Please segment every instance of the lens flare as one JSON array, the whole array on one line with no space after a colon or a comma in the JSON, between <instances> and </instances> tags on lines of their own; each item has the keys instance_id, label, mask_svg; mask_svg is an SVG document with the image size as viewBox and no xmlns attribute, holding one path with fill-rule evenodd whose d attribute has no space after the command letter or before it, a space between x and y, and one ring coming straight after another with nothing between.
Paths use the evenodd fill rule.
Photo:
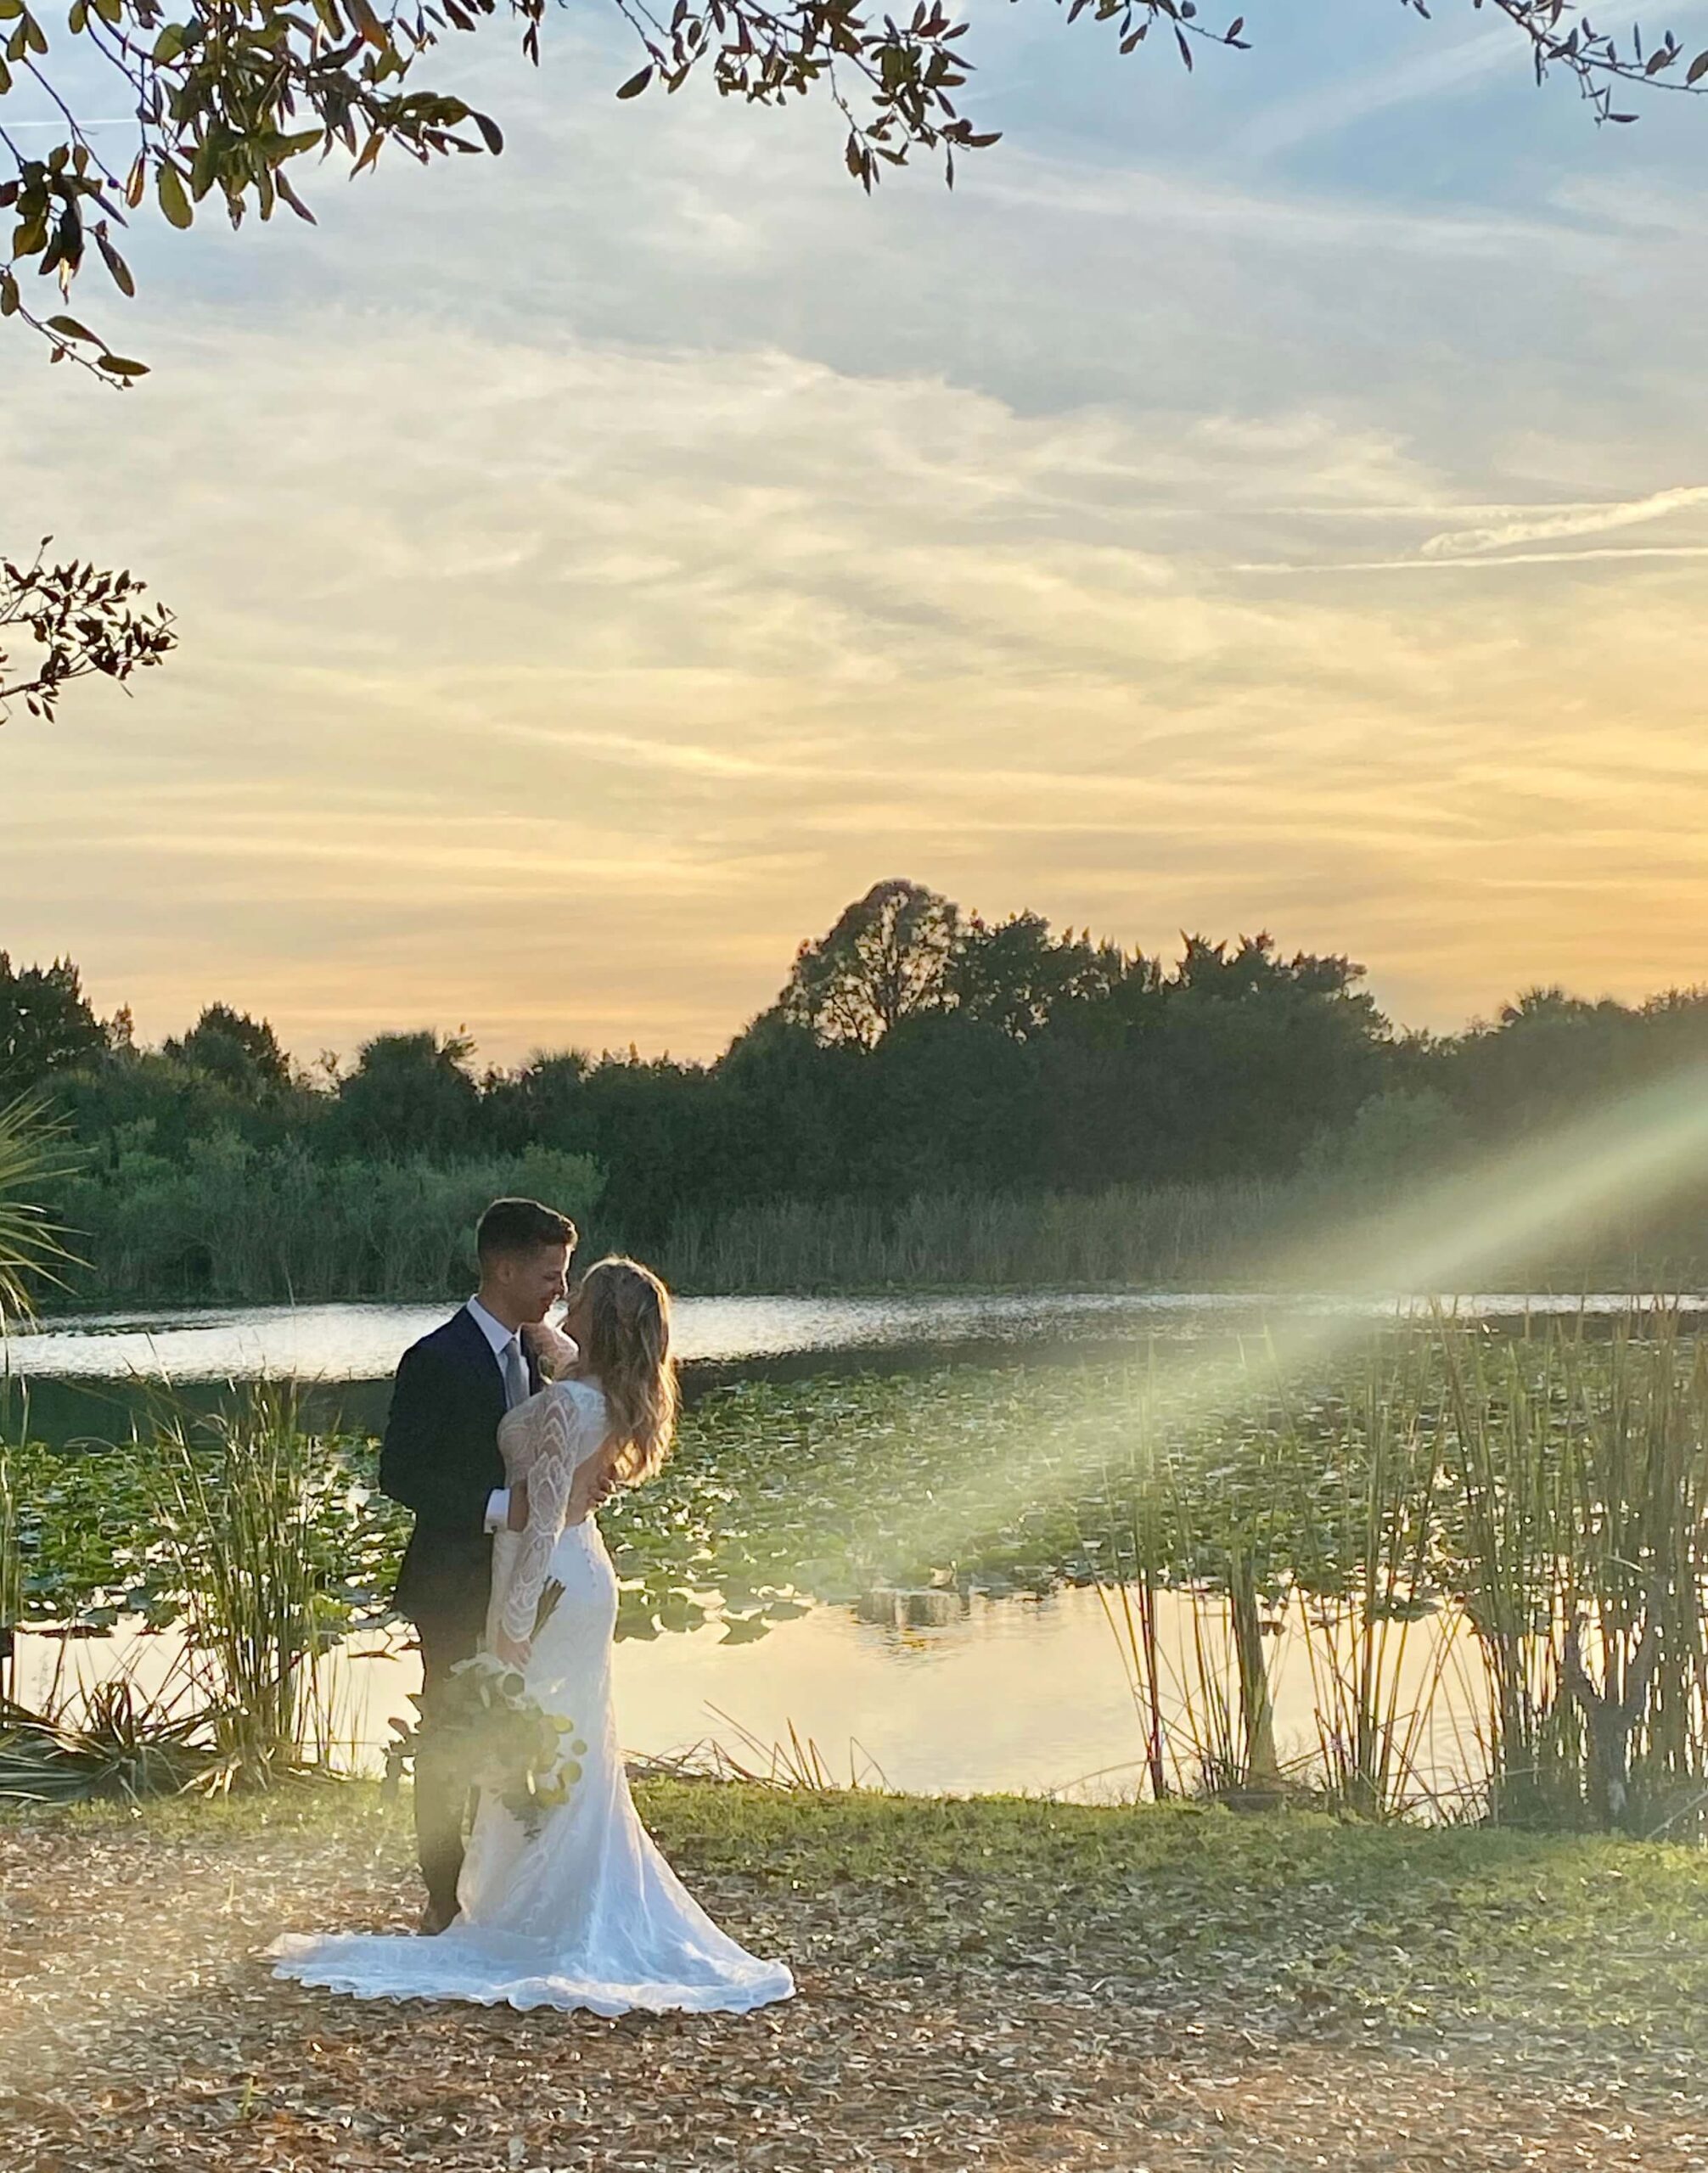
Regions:
<instances>
[{"instance_id":1,"label":"lens flare","mask_svg":"<svg viewBox=\"0 0 1708 2173\"><path fill-rule=\"evenodd\" d=\"M1677 1188L1708 1180L1708 1064L1699 1063L1523 1144L1419 1185L1376 1212L1361 1211L1348 1228L1326 1225L1278 1254L1261 1278L1266 1290L1313 1294L1280 1300L1265 1332L1265 1366L1255 1370L1247 1349L1154 1350L1126 1418L1142 1438L1162 1428L1183 1435L1250 1406L1258 1382L1272 1387L1278 1372L1329 1360L1367 1337L1374 1322L1475 1290L1480 1277L1532 1275L1562 1240L1593 1229L1615 1214L1634 1216L1654 1210ZM1040 1498L1095 1474L1108 1451L1107 1412L993 1464L976 1496L980 1517L1000 1524ZM954 1515L927 1522L918 1536L926 1551L947 1557L967 1535L968 1496L958 1490Z\"/></svg>"}]
</instances>

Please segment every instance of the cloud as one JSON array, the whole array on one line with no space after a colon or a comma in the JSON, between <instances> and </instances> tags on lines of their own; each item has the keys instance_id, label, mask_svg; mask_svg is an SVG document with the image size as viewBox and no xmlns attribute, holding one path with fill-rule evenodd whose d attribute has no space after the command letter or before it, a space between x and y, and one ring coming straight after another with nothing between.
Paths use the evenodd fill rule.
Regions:
<instances>
[{"instance_id":1,"label":"cloud","mask_svg":"<svg viewBox=\"0 0 1708 2173\"><path fill-rule=\"evenodd\" d=\"M1238 133L1228 148L1236 158L1262 160L1335 132L1400 105L1431 99L1488 77L1522 59L1522 49L1510 25L1436 50L1407 53L1402 64L1391 60L1274 105Z\"/></svg>"},{"instance_id":2,"label":"cloud","mask_svg":"<svg viewBox=\"0 0 1708 2173\"><path fill-rule=\"evenodd\" d=\"M1484 572L1535 565L1565 565L1612 561L1694 559L1708 558L1708 544L1699 545L1613 547L1559 552L1510 552L1497 559L1470 555L1289 563L1278 561L1236 563L1229 571L1246 575L1306 575L1314 576L1427 571L1473 569Z\"/></svg>"},{"instance_id":3,"label":"cloud","mask_svg":"<svg viewBox=\"0 0 1708 2173\"><path fill-rule=\"evenodd\" d=\"M145 1033L174 1030L214 994L267 1011L306 1050L413 1019L469 1025L491 1055L569 1042L711 1051L775 991L791 949L882 869L905 868L992 912L1027 905L1161 948L1177 926L1283 925L1285 941L1351 948L1384 969L1383 994L1411 1015L1455 1017L1495 954L1510 980L1558 969L1557 946L1597 922L1596 884L1621 885L1623 927L1686 879L1656 840L1708 816L1708 779L1687 764L1703 641L1675 626L1671 690L1649 664L1647 766L1607 734L1672 607L1660 593L1591 632L1568 594L1542 589L1517 614L1456 597L1389 604L1342 577L1309 599L1263 596L1226 573L1228 542L1321 490L1343 506L1514 503L1456 497L1441 470L1374 426L1315 410L1164 415L1100 404L1031 413L941 377L854 375L790 354L520 340L470 328L439 335L429 378L408 320L331 311L288 334L236 327L163 353L148 434L118 475L27 411L0 424L25 507L70 511L88 548L147 531L149 570L191 633L183 657L123 705L90 704L53 733L8 727L21 848L8 858L12 947L79 955L105 1004L136 1001ZM1626 973L1667 979L1688 946L1651 933ZM188 442L209 473L244 472L242 492L178 487ZM363 388L357 459L345 388ZM1535 901L1564 896L1548 944Z\"/></svg>"},{"instance_id":4,"label":"cloud","mask_svg":"<svg viewBox=\"0 0 1708 2173\"><path fill-rule=\"evenodd\" d=\"M1441 29L1409 11L1399 33L1399 48L1373 65L1349 70L1327 82L1273 103L1234 134L1227 149L1238 159L1258 160L1323 140L1356 125L1407 105L1431 103L1444 134L1463 126L1464 101L1453 94L1503 78L1510 89L1521 82L1531 68L1532 49L1519 27L1510 21L1473 36L1442 46ZM1580 193L1570 183L1555 190L1556 201L1600 213L1604 202L1588 181ZM1708 0L1675 0L1668 13L1669 26L1676 26L1702 12ZM1555 88L1565 91L1570 81L1562 69L1554 70Z\"/></svg>"},{"instance_id":5,"label":"cloud","mask_svg":"<svg viewBox=\"0 0 1708 2173\"><path fill-rule=\"evenodd\" d=\"M1533 542L1592 536L1708 466L1693 391L1670 377L1708 329L1668 237L1589 231L1546 178L1491 210L1480 198L1480 146L1460 141L1463 187L1261 190L1158 143L1107 167L1008 143L943 192L904 176L870 203L846 185L821 115L745 116L695 95L615 108L615 54L596 42L467 91L506 121L507 159L320 194L317 231L203 234L149 259L134 338L155 373L121 402L22 361L0 411L0 478L11 525L141 570L181 614L184 650L129 701L87 689L52 732L20 719L2 734L4 941L15 954L78 956L104 1007L134 1001L145 1035L177 1030L213 996L271 1014L294 1047L345 1046L383 1025L466 1023L494 1058L566 1042L711 1052L776 990L795 946L879 874L906 869L992 914L1026 906L1160 949L1179 926L1253 927L1366 957L1400 1015L1445 1025L1538 977L1625 989L1698 976L1708 798L1699 717L1708 651L1694 544L1540 551L1464 539L1529 522ZM1372 583L1374 570L1445 570L1527 564L1524 581ZM1586 273L1619 308L1584 311Z\"/></svg>"},{"instance_id":6,"label":"cloud","mask_svg":"<svg viewBox=\"0 0 1708 2173\"><path fill-rule=\"evenodd\" d=\"M1551 508L1506 508L1485 525L1439 533L1423 542L1423 553L1430 558L1450 558L1495 550L1528 542L1604 532L1644 523L1708 503L1708 485L1678 486L1621 503Z\"/></svg>"},{"instance_id":7,"label":"cloud","mask_svg":"<svg viewBox=\"0 0 1708 2173\"><path fill-rule=\"evenodd\" d=\"M1501 212L1480 207L1437 211L1401 199L1338 191L1243 187L1214 174L1082 166L1066 160L1037 161L1018 156L980 174L975 186L980 200L1039 212L1143 224L1171 233L1212 233L1301 255L1381 247L1426 259L1485 261L1538 255L1582 271L1614 264L1615 246L1584 227L1548 214Z\"/></svg>"}]
</instances>

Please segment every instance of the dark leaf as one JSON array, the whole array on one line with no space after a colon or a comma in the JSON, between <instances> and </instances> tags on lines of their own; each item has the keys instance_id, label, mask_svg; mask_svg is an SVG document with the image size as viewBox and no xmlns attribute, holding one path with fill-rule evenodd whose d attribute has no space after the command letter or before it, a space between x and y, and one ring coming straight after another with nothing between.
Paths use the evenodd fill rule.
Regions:
<instances>
[{"instance_id":1,"label":"dark leaf","mask_svg":"<svg viewBox=\"0 0 1708 2173\"><path fill-rule=\"evenodd\" d=\"M159 168L156 182L158 199L163 214L174 228L186 229L192 224L194 214L182 180L175 167L166 163Z\"/></svg>"},{"instance_id":2,"label":"dark leaf","mask_svg":"<svg viewBox=\"0 0 1708 2173\"><path fill-rule=\"evenodd\" d=\"M134 297L136 289L133 278L126 262L103 232L97 230L96 238L97 244L110 275L121 292L128 297Z\"/></svg>"}]
</instances>

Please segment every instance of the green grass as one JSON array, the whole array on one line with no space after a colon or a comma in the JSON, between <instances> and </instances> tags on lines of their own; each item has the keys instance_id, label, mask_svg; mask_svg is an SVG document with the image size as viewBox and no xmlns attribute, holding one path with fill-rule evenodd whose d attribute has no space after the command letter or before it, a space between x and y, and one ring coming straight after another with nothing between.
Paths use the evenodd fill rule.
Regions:
<instances>
[{"instance_id":1,"label":"green grass","mask_svg":"<svg viewBox=\"0 0 1708 2173\"><path fill-rule=\"evenodd\" d=\"M1262 1818L1182 1805L1109 1810L996 1796L955 1801L874 1794L797 1794L731 1784L650 1781L637 1789L642 1816L688 1879L732 1874L829 1916L857 1945L870 1974L1069 1969L1113 2002L1166 2000L1181 2013L1244 2012L1261 2030L1292 2019L1426 2036L1485 2026L1537 2048L1569 2040L1610 2063L1666 2052L1692 2040L1708 1993L1708 1858L1697 1850L1509 1831L1374 1827L1295 1811ZM302 1784L258 1797L155 1800L133 1811L101 1805L0 1816L0 1831L33 1833L48 1852L59 1832L130 1830L167 1845L191 1841L240 1868L246 1855L272 1850L374 1853L406 1872L409 1851L406 1811L366 1783Z\"/></svg>"},{"instance_id":2,"label":"green grass","mask_svg":"<svg viewBox=\"0 0 1708 2173\"><path fill-rule=\"evenodd\" d=\"M1557 2031L1568 2001L1571 2030L1666 2036L1708 1998L1708 1858L1694 1850L1499 1830L1413 1828L1342 1822L1307 1812L1257 1817L1177 1804L1120 1811L996 1798L950 1803L863 1794L814 1797L665 1784L643 1793L646 1816L678 1858L709 1867L757 1867L767 1881L851 1885L879 1897L882 1958L954 1955L973 1940L993 1959L1022 1967L1044 1937L1099 1969L1109 1987L1184 1986L1194 2003L1284 2008L1410 2027L1486 2016L1524 2031Z\"/></svg>"},{"instance_id":3,"label":"green grass","mask_svg":"<svg viewBox=\"0 0 1708 2173\"><path fill-rule=\"evenodd\" d=\"M407 1929L419 1904L407 1807L363 1785L287 1787L261 1798L0 1818L13 1995L0 2017L0 2157L20 2173L89 2173L217 2164L238 2173L402 2173L426 2162L455 2173L602 2173L618 2166L689 2173L907 2165L927 2173L1095 2173L1260 2167L1289 2173L1503 2173L1516 2165L1685 2173L1698 2166L1708 2073L1700 2023L1708 1985L1708 1862L1684 1850L1497 1832L1427 1834L1286 1813L1260 1821L1220 1811L1070 1809L1010 1798L957 1802L664 1782L638 1790L640 1810L691 1891L753 1951L787 1957L800 1996L755 2018L541 2016L444 2003L395 2008L269 1981L264 1951L282 1929Z\"/></svg>"},{"instance_id":4,"label":"green grass","mask_svg":"<svg viewBox=\"0 0 1708 2173\"><path fill-rule=\"evenodd\" d=\"M766 1878L848 1882L883 1894L890 1956L956 1951L974 1929L997 1957L1023 1963L1048 1914L1052 1935L1130 1982L1188 1981L1202 1999L1274 2002L1404 2023L1488 2011L1527 2028L1548 2029L1568 1991L1578 2027L1664 2026L1681 2003L1699 2009L1708 1991L1708 1863L1681 1849L1635 1850L1601 1840L1347 1825L1310 1814L1256 1818L1177 1805L1122 1812L999 1800L930 1805L895 1799L716 1800L710 1790L653 1795L648 1811L676 1851L705 1864L763 1864Z\"/></svg>"}]
</instances>

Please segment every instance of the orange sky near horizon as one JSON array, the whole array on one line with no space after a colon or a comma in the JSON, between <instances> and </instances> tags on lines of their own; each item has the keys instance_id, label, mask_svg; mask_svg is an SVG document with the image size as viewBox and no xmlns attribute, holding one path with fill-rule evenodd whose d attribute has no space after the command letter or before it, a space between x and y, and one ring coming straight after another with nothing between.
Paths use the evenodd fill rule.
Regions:
<instances>
[{"instance_id":1,"label":"orange sky near horizon","mask_svg":"<svg viewBox=\"0 0 1708 2173\"><path fill-rule=\"evenodd\" d=\"M506 157L322 194L320 227L131 246L143 285L122 343L154 366L137 392L110 400L6 333L0 351L0 551L37 537L141 573L179 615L183 651L135 692L74 688L53 726L17 715L0 732L0 946L23 961L70 953L103 1013L127 1002L152 1042L217 999L268 1017L301 1060L395 1027L467 1028L491 1062L568 1045L711 1057L777 991L795 948L878 879L911 876L992 918L1022 908L1169 956L1182 929L1351 953L1397 1022L1451 1030L1538 983L1627 998L1708 980L1708 456L1699 389L1708 284L1686 276L1705 223L1698 115L1598 133L1480 30L1372 19L1346 4L1360 57L1334 82L1233 70L1194 81L1048 73L1049 25L993 18L992 97L1031 105L950 198L922 175L851 191L816 115L742 116L705 99L612 105L613 53L569 40L537 79L498 50L469 93L505 119Z\"/></svg>"}]
</instances>

